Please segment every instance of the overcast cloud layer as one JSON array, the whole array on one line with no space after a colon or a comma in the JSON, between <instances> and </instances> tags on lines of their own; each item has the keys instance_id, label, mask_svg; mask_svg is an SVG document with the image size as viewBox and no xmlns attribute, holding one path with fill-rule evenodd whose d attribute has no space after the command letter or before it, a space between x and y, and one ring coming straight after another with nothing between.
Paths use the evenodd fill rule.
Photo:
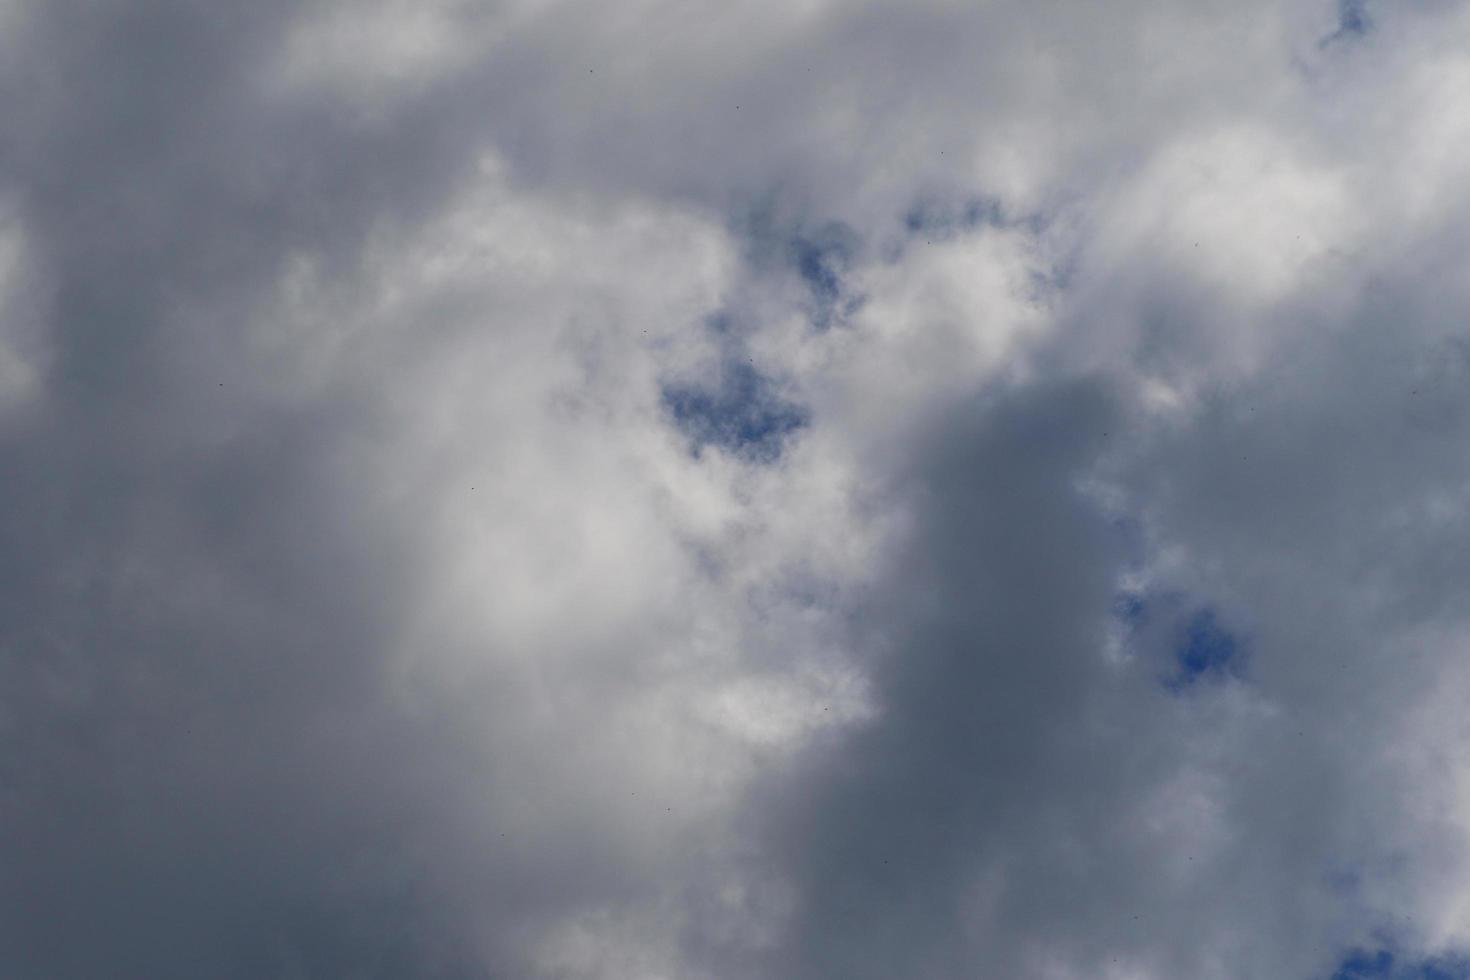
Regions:
<instances>
[{"instance_id":1,"label":"overcast cloud layer","mask_svg":"<svg viewBox=\"0 0 1470 980\"><path fill-rule=\"evenodd\" d=\"M1470 7L1447 1L744 0L730 3L524 0L0 0L0 975L18 980L222 978L1464 980L1470 964Z\"/></svg>"}]
</instances>

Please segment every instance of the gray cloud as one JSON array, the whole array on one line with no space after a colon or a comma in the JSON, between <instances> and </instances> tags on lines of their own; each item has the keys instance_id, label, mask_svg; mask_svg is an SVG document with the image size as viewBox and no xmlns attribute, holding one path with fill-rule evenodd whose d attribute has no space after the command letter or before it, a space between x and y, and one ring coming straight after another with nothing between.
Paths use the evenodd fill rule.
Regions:
<instances>
[{"instance_id":1,"label":"gray cloud","mask_svg":"<svg viewBox=\"0 0 1470 980\"><path fill-rule=\"evenodd\" d=\"M695 12L657 4L323 2L207 10L191 4L0 3L0 829L0 972L17 977L1290 977L1459 975L1470 936L1470 780L1464 770L1466 438L1470 372L1464 309L1466 16L1451 5L1286 4L754 3Z\"/></svg>"}]
</instances>

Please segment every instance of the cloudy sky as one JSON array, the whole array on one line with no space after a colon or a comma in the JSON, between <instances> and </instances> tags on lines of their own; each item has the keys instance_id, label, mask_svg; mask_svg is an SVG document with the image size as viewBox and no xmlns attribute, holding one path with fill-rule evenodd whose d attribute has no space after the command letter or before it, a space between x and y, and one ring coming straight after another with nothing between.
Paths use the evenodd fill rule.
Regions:
<instances>
[{"instance_id":1,"label":"cloudy sky","mask_svg":"<svg viewBox=\"0 0 1470 980\"><path fill-rule=\"evenodd\" d=\"M0 974L15 980L337 978L571 980L1464 980L1470 960L1470 7L1452 0L737 0L0 0Z\"/></svg>"}]
</instances>

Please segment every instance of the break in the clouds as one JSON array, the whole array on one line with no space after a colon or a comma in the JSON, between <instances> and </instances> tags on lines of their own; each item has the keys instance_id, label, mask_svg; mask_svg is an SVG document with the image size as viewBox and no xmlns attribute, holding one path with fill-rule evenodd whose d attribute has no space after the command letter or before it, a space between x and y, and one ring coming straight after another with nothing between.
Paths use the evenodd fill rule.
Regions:
<instances>
[{"instance_id":1,"label":"break in the clouds","mask_svg":"<svg viewBox=\"0 0 1470 980\"><path fill-rule=\"evenodd\" d=\"M1039 980L1446 980L1470 976L1470 10L1446 1L1035 2L396 0L234 3L0 0L0 975L17 978L1035 978Z\"/></svg>"}]
</instances>

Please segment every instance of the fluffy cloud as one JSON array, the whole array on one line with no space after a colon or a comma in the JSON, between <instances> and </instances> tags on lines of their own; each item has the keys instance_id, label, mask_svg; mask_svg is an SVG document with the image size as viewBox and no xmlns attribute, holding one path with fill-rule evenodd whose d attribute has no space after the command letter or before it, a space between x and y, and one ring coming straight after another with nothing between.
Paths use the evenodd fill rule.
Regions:
<instances>
[{"instance_id":1,"label":"fluffy cloud","mask_svg":"<svg viewBox=\"0 0 1470 980\"><path fill-rule=\"evenodd\" d=\"M0 541L0 820L10 856L0 874L0 963L17 978L117 976L1342 978L1470 976L1470 730L1464 720L1470 412L1464 102L1470 17L1452 4L1294 3L750 3L700 10L668 3L258 3L226 11L161 0L144 4L0 3Z\"/></svg>"}]
</instances>

